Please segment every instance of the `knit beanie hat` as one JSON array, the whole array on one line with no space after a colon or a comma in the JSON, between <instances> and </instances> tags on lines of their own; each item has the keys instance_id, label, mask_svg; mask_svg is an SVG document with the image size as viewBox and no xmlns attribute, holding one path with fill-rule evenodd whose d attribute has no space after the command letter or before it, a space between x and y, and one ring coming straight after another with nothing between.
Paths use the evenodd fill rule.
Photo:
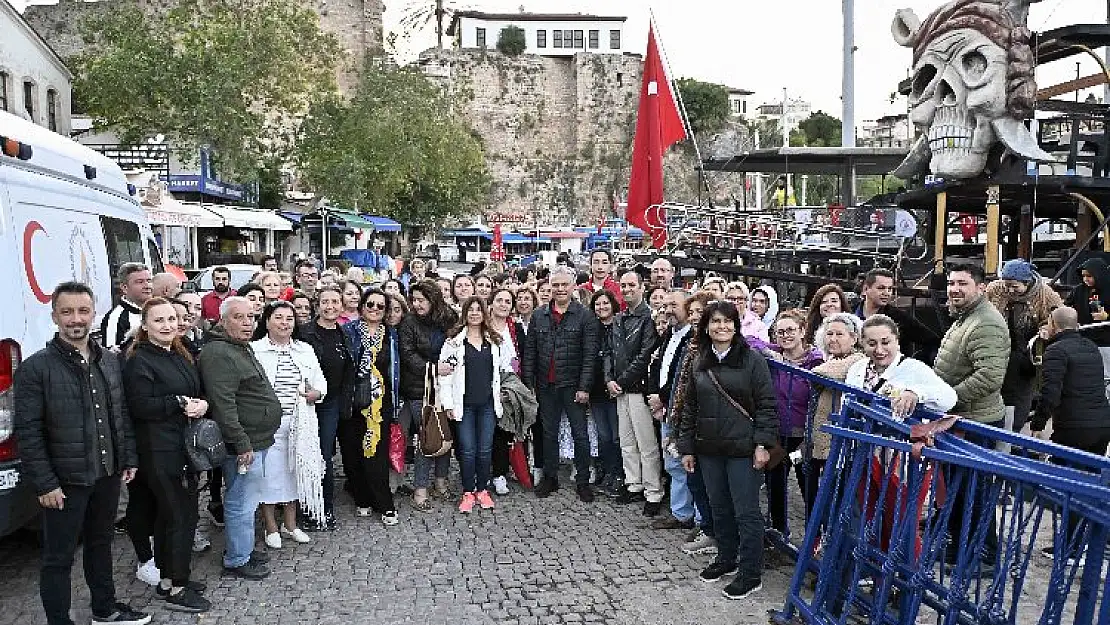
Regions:
<instances>
[{"instance_id":1,"label":"knit beanie hat","mask_svg":"<svg viewBox=\"0 0 1110 625\"><path fill-rule=\"evenodd\" d=\"M999 275L1001 279L1014 280L1026 283L1035 281L1038 277L1035 266L1031 263L1023 259L1011 259L1004 263Z\"/></svg>"}]
</instances>

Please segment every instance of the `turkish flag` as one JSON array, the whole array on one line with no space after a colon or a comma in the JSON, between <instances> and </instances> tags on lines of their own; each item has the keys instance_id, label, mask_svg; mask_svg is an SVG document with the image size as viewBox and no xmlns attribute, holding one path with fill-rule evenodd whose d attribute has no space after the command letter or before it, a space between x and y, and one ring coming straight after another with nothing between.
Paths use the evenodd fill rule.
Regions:
<instances>
[{"instance_id":1,"label":"turkish flag","mask_svg":"<svg viewBox=\"0 0 1110 625\"><path fill-rule=\"evenodd\" d=\"M644 66L636 130L633 147L631 172L626 213L627 222L644 230L646 236L651 236L655 248L662 248L667 240L666 219L665 212L660 208L651 209L652 206L661 204L664 200L663 181L663 155L670 146L686 137L685 127L679 112L669 79L661 59L652 26L649 31L648 46Z\"/></svg>"}]
</instances>

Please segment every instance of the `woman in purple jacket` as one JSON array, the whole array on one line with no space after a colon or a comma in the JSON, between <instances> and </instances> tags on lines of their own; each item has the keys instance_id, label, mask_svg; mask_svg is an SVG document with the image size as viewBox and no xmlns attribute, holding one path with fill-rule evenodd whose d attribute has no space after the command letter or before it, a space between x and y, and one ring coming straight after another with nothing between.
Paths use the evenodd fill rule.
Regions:
<instances>
[{"instance_id":1,"label":"woman in purple jacket","mask_svg":"<svg viewBox=\"0 0 1110 625\"><path fill-rule=\"evenodd\" d=\"M771 373L776 392L776 403L780 421L779 428L781 444L788 454L799 448L804 441L812 389L808 381L791 375L777 368L772 368ZM771 330L774 343L766 352L767 357L801 368L809 370L824 362L820 351L805 341L806 314L800 309L790 309L779 313ZM785 538L789 536L787 520L787 475L790 465L790 459L785 457L780 464L766 471L765 476L772 527L782 533ZM805 479L800 467L795 471L800 491L805 492Z\"/></svg>"}]
</instances>

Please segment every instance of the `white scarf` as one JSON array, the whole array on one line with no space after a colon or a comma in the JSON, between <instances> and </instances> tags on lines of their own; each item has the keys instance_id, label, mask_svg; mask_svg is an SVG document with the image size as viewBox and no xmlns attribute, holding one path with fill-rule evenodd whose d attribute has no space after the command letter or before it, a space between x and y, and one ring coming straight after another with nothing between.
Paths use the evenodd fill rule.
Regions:
<instances>
[{"instance_id":1,"label":"white scarf","mask_svg":"<svg viewBox=\"0 0 1110 625\"><path fill-rule=\"evenodd\" d=\"M317 420L304 406L304 398L298 398L294 405L289 434L288 463L294 470L300 506L315 520L322 521L325 517L322 481L324 477L326 465L322 456ZM299 391L305 390L302 382Z\"/></svg>"}]
</instances>

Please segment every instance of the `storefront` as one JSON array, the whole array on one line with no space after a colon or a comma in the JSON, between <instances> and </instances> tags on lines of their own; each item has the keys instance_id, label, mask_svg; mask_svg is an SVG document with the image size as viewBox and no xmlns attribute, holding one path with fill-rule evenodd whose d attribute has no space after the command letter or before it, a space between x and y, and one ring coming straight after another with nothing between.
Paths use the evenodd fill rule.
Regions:
<instances>
[{"instance_id":1,"label":"storefront","mask_svg":"<svg viewBox=\"0 0 1110 625\"><path fill-rule=\"evenodd\" d=\"M238 256L252 256L251 262L256 262L258 256L272 254L281 249L281 238L284 234L292 231L292 224L271 211L211 204L202 205L187 203L209 212L222 220L222 228L202 228L199 233L200 243L199 253L201 266L207 266L215 262L232 262L227 258Z\"/></svg>"}]
</instances>

